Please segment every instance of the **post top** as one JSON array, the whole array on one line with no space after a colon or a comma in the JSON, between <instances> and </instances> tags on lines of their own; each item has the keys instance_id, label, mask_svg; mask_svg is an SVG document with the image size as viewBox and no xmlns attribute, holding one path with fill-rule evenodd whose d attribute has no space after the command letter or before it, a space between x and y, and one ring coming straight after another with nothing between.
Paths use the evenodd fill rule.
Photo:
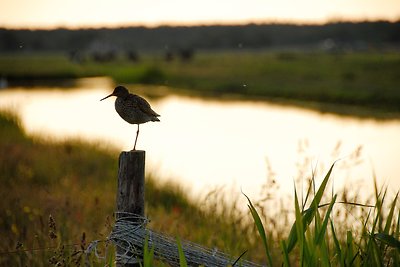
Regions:
<instances>
[{"instance_id":1,"label":"post top","mask_svg":"<svg viewBox=\"0 0 400 267\"><path fill-rule=\"evenodd\" d=\"M140 154L145 153L145 150L132 150L128 151L121 151L121 154Z\"/></svg>"},{"instance_id":2,"label":"post top","mask_svg":"<svg viewBox=\"0 0 400 267\"><path fill-rule=\"evenodd\" d=\"M132 150L130 151L122 151L120 154L120 159L123 158L140 158L144 159L146 154L144 150Z\"/></svg>"}]
</instances>

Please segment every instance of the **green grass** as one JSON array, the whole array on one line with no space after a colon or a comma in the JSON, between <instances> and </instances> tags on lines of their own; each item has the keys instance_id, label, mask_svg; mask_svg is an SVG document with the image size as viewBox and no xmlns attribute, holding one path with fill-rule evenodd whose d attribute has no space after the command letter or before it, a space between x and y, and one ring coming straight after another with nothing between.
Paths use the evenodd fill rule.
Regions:
<instances>
[{"instance_id":1,"label":"green grass","mask_svg":"<svg viewBox=\"0 0 400 267\"><path fill-rule=\"evenodd\" d=\"M320 103L319 108L323 109L324 104L339 104L360 107L367 107L373 110L400 112L400 91L398 85L400 81L400 54L395 52L387 53L376 52L366 53L341 53L343 54L278 52L274 53L258 51L259 52L234 52L200 53L196 54L193 60L188 62L182 62L178 60L171 62L164 62L161 55L143 55L139 63L133 63L121 58L109 63L98 63L88 60L81 64L71 63L64 55L0 55L0 75L8 77L12 80L21 80L85 77L103 75L111 76L117 83L131 83L160 84L182 89L197 94L212 96L235 95L252 98L265 97L271 99L281 99Z\"/></svg>"},{"instance_id":2,"label":"green grass","mask_svg":"<svg viewBox=\"0 0 400 267\"><path fill-rule=\"evenodd\" d=\"M303 54L299 53L290 54L290 58L274 53L261 53L213 54L200 55L193 62L186 65L182 63L176 62L170 66L162 65L161 69L165 69L169 85L197 90L203 93L218 94L236 93L254 97L264 97L290 99L305 101L362 106L399 111L400 91L397 85L400 81L400 54L350 54L336 55L320 53Z\"/></svg>"},{"instance_id":3,"label":"green grass","mask_svg":"<svg viewBox=\"0 0 400 267\"><path fill-rule=\"evenodd\" d=\"M227 203L223 193L217 190L210 192L205 198L192 202L178 185L158 182L155 176L148 173L146 179L146 214L151 220L149 228L212 248L216 247L235 258L247 251L242 258L275 266L399 266L400 258L400 219L399 200L397 195L392 198L386 190L379 190L375 184L375 194L371 202L356 206L357 198L349 198L348 193L328 193L333 165L319 187L314 190L317 177L313 176L306 192L296 189L293 205L288 206L289 199L277 196L259 201L247 200L250 213L241 210L239 204L246 204L246 197ZM111 230L114 220L113 215L115 203L118 152L107 149L98 144L90 144L75 140L63 142L45 142L40 139L26 136L19 126L18 119L8 114L1 114L0 119L0 194L2 198L0 205L0 266L68 266L83 265L86 260L82 252L92 240L104 240ZM96 259L93 255L89 258L91 266L103 266L106 262L112 267L115 256L112 248L108 248L107 260ZM146 247L145 266L166 266L153 260L152 248ZM100 244L100 254L105 255L105 243ZM181 250L181 264L186 264ZM276 190L268 185L267 193Z\"/></svg>"},{"instance_id":4,"label":"green grass","mask_svg":"<svg viewBox=\"0 0 400 267\"><path fill-rule=\"evenodd\" d=\"M361 229L351 230L346 230L346 235L339 235L337 230L338 224L333 213L334 206L338 205L337 194L333 195L329 203L321 206L321 201L324 194L334 166L333 164L313 197L309 189L304 203L300 203L296 188L294 197L295 219L287 239L280 240L281 244L282 257L281 261L283 266L299 265L304 266L399 266L400 262L400 212L397 193L393 200L388 203L388 209L384 208L387 190L379 192L376 186L375 205L371 207L367 205L361 205L369 210L363 222ZM279 266L272 261L264 227L256 209L248 198L249 207L263 244L265 248L269 266ZM290 257L295 250L296 259L295 264L291 263ZM305 208L309 197L311 198L308 208ZM343 203L349 206L353 203ZM314 176L312 185L315 185Z\"/></svg>"}]
</instances>

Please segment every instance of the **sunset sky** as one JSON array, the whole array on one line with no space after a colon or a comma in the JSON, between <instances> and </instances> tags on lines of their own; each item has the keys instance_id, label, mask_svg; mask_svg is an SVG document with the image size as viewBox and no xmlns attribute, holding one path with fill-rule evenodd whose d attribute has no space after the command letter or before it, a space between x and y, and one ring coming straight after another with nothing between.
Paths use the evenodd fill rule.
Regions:
<instances>
[{"instance_id":1,"label":"sunset sky","mask_svg":"<svg viewBox=\"0 0 400 267\"><path fill-rule=\"evenodd\" d=\"M179 25L208 24L217 24L277 22L312 23L321 23L340 20L374 20L381 19L394 21L400 19L400 0L262 0L168 0L57 0L0 0L0 27L15 28L96 27L107 27L141 25L146 26L155 26L168 24Z\"/></svg>"}]
</instances>

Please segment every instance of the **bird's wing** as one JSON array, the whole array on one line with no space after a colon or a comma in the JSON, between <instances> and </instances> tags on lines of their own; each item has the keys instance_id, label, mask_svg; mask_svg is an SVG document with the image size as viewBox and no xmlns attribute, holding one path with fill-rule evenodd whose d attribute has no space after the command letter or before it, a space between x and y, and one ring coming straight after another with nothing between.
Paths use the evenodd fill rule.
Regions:
<instances>
[{"instance_id":1,"label":"bird's wing","mask_svg":"<svg viewBox=\"0 0 400 267\"><path fill-rule=\"evenodd\" d=\"M152 115L157 117L161 115L157 114L154 110L153 111L149 103L143 98L137 95L133 95L134 98L135 96L135 101L134 101L137 105L138 108L143 112L147 114Z\"/></svg>"}]
</instances>

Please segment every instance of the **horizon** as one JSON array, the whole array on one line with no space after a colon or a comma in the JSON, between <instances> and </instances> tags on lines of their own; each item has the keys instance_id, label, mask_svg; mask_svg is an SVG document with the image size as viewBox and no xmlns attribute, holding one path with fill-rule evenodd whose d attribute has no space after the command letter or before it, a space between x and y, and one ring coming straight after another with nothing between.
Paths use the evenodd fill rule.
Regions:
<instances>
[{"instance_id":1,"label":"horizon","mask_svg":"<svg viewBox=\"0 0 400 267\"><path fill-rule=\"evenodd\" d=\"M400 18L393 20L378 19L374 20L332 20L324 22L311 22L279 21L259 21L255 22L251 21L239 22L218 22L200 23L180 24L166 23L150 25L146 24L125 24L107 25L103 26L101 25L96 26L90 25L84 25L73 27L68 27L61 25L57 25L46 27L27 27L23 26L19 27L5 27L0 24L0 29L5 30L28 30L32 31L49 30L95 30L108 29L139 28L153 29L165 27L177 28L182 27L209 27L228 26L234 27L238 26L261 25L282 25L305 26L321 26L333 24L350 23L358 24L361 23L377 23L381 22L388 23L400 23Z\"/></svg>"},{"instance_id":2,"label":"horizon","mask_svg":"<svg viewBox=\"0 0 400 267\"><path fill-rule=\"evenodd\" d=\"M349 22L382 21L395 22L400 20L400 5L397 0L338 0L334 2L317 0L304 0L300 2L291 0L236 0L215 2L211 0L198 1L172 0L167 2L160 0L121 0L109 1L105 0L87 1L71 0L67 2L54 0L5 0L0 3L2 14L0 18L0 28L9 29L36 29L40 30L63 29L87 29L141 27L153 28L166 26L179 27L226 25L271 24L320 25L344 21Z\"/></svg>"}]
</instances>

